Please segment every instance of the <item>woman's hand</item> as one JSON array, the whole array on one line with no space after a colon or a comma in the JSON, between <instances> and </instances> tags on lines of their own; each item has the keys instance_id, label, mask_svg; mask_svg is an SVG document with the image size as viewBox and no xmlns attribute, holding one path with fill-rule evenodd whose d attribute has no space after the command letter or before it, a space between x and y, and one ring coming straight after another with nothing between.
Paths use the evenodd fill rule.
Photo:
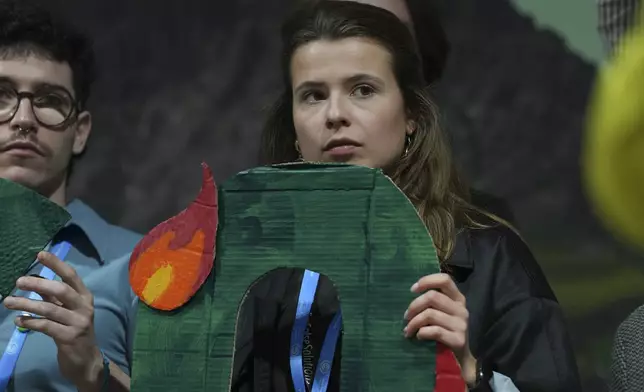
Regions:
<instances>
[{"instance_id":1,"label":"woman's hand","mask_svg":"<svg viewBox=\"0 0 644 392\"><path fill-rule=\"evenodd\" d=\"M468 319L469 315L466 305L466 300L449 275L440 273L425 276L412 286L411 291L422 295L412 301L404 316L408 323L404 330L405 336L409 338L413 336L421 340L435 340L452 349L460 365L463 378L468 385L472 385L476 378L476 360L470 352L468 341Z\"/></svg>"}]
</instances>

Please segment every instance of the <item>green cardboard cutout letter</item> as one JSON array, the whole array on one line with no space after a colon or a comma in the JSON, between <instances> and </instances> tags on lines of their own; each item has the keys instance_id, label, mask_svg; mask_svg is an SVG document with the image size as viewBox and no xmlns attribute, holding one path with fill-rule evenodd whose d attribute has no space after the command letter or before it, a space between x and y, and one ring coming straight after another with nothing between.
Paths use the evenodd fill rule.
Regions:
<instances>
[{"instance_id":1,"label":"green cardboard cutout letter","mask_svg":"<svg viewBox=\"0 0 644 392\"><path fill-rule=\"evenodd\" d=\"M14 288L17 279L25 274L38 255L53 238L58 231L64 227L71 217L66 210L37 193L16 183L0 178L0 294L3 299L11 293Z\"/></svg>"},{"instance_id":2,"label":"green cardboard cutout letter","mask_svg":"<svg viewBox=\"0 0 644 392\"><path fill-rule=\"evenodd\" d=\"M341 353L341 388L343 392L380 391L432 392L435 384L435 343L404 339L402 314L415 297L409 287L422 276L439 272L439 263L432 239L414 207L399 189L379 170L347 165L306 164L302 163L256 168L236 175L219 189L218 224L214 270L192 299L183 306L171 311L160 311L141 302L138 310L132 374L132 391L141 392L165 390L187 392L230 391L237 313L250 287L269 272L282 267L309 269L325 275L333 281L338 291L342 310L344 332ZM176 276L156 279L172 291L172 279L182 280L176 265ZM131 271L140 256L131 260Z\"/></svg>"}]
</instances>

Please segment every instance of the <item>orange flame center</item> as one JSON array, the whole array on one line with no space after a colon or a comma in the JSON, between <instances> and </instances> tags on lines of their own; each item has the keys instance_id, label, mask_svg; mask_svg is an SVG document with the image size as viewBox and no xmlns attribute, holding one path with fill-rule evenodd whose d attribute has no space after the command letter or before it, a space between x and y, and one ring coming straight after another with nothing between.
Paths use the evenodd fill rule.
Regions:
<instances>
[{"instance_id":1,"label":"orange flame center","mask_svg":"<svg viewBox=\"0 0 644 392\"><path fill-rule=\"evenodd\" d=\"M199 277L199 270L205 246L205 235L203 231L197 230L188 244L176 250L169 249L169 244L175 238L175 233L171 231L165 233L140 255L131 274L131 282L133 290L142 298L144 302L158 309L170 310L179 306L186 302L194 292L194 287Z\"/></svg>"}]
</instances>

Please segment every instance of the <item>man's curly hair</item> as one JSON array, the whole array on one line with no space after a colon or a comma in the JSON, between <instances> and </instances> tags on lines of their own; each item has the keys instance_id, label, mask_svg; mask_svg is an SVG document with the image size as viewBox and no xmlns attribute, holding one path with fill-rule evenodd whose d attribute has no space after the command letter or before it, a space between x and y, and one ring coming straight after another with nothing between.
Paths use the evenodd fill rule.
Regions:
<instances>
[{"instance_id":1,"label":"man's curly hair","mask_svg":"<svg viewBox=\"0 0 644 392\"><path fill-rule=\"evenodd\" d=\"M73 74L73 86L79 106L84 109L89 98L91 87L96 73L95 56L90 38L79 31L56 14L42 2L34 0L0 0L0 59L33 55L69 65Z\"/></svg>"}]
</instances>

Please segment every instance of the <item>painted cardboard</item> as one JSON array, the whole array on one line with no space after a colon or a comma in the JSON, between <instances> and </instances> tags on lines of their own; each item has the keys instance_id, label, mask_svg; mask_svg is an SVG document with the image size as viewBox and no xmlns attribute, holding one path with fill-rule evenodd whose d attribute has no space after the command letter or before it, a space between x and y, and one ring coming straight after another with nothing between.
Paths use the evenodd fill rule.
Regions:
<instances>
[{"instance_id":1,"label":"painted cardboard","mask_svg":"<svg viewBox=\"0 0 644 392\"><path fill-rule=\"evenodd\" d=\"M25 275L39 252L43 250L55 235L59 231L64 227L71 218L66 210L37 193L14 182L0 178L0 293L2 300L12 292L19 277Z\"/></svg>"},{"instance_id":2,"label":"painted cardboard","mask_svg":"<svg viewBox=\"0 0 644 392\"><path fill-rule=\"evenodd\" d=\"M252 285L272 270L284 267L309 269L325 275L333 281L338 292L342 311L344 332L341 353L341 388L343 392L382 391L433 392L436 380L436 343L403 338L403 312L415 297L409 287L422 276L440 271L439 262L431 237L410 201L380 170L348 165L298 163L251 169L237 174L218 189L218 206L209 212L218 216L214 269L191 300L173 309L154 307L141 301L137 314L132 373L132 392L143 392L164 390L185 392L230 391L238 310ZM181 264L176 262L174 279L181 280ZM132 267L141 260L144 250L130 260ZM191 243L191 236L183 233L184 243ZM170 282L165 290L173 290ZM184 227L197 227L191 223Z\"/></svg>"}]
</instances>

